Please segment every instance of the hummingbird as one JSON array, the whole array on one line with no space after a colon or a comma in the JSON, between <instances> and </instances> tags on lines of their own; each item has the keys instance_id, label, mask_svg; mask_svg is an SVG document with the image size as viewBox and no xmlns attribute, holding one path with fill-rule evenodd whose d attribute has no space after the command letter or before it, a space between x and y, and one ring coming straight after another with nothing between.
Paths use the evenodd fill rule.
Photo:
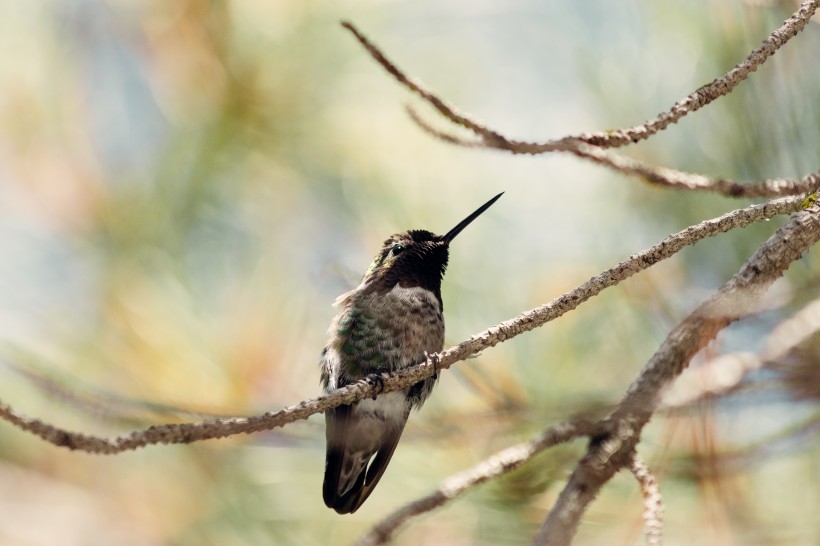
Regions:
<instances>
[{"instance_id":1,"label":"hummingbird","mask_svg":"<svg viewBox=\"0 0 820 546\"><path fill-rule=\"evenodd\" d=\"M329 340L321 356L321 379L325 394L367 377L380 383L380 373L393 371L424 362L429 354L440 352L444 344L444 326L441 282L448 263L449 245L458 234L501 197L502 192L488 201L443 236L424 230L412 230L393 235L386 240L357 287L338 297L334 305L342 307L328 329ZM340 514L354 513L367 499L383 475L400 439L411 409L420 408L430 394L437 379L435 375L406 389L382 394L347 405L341 405L326 412L326 457L323 490L324 503Z\"/></svg>"}]
</instances>

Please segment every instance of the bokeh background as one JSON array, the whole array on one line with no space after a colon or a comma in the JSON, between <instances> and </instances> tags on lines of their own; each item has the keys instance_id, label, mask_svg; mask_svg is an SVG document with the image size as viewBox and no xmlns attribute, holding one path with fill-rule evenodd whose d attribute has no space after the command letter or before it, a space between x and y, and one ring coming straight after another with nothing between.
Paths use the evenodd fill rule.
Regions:
<instances>
[{"instance_id":1,"label":"bokeh background","mask_svg":"<svg viewBox=\"0 0 820 546\"><path fill-rule=\"evenodd\" d=\"M70 429L112 436L152 424L273 410L319 394L318 359L336 295L355 286L385 236L411 227L442 232L500 190L506 196L457 240L443 288L449 345L553 298L610 265L692 223L747 204L713 195L664 191L564 156L523 157L452 147L421 133L401 108L413 99L374 63L338 22L351 19L405 69L451 101L507 135L535 139L638 124L732 67L795 9L796 2L691 1L396 1L2 0L0 15L0 398L20 411ZM342 517L322 506L324 427L321 415L271 433L101 457L61 450L0 423L0 543L14 545L146 545L346 544L398 506L432 490L442 479L558 421L582 414L599 415L615 402L670 329L719 285L784 221L777 219L701 243L585 304L575 312L446 371L431 401L412 418L383 482L357 515ZM737 395L656 418L640 445L665 494L668 544L817 544L820 539L820 455L817 399L799 400L779 374L765 371ZM749 181L805 175L820 166L820 26L813 23L736 91L627 153L654 164ZM528 544L585 446L578 443L551 450L516 472L467 495L400 534L397 544ZM771 310L730 328L697 362L724 351L755 350L772 326L818 295L818 256L814 252L795 265L772 291ZM633 478L621 475L609 483L586 517L576 543L610 545L642 543L641 498Z\"/></svg>"}]
</instances>

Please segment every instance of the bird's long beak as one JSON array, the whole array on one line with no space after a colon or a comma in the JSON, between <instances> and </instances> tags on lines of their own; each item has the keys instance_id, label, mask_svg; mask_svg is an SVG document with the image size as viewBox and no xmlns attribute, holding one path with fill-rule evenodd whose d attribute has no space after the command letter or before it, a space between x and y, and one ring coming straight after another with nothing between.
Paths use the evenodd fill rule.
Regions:
<instances>
[{"instance_id":1,"label":"bird's long beak","mask_svg":"<svg viewBox=\"0 0 820 546\"><path fill-rule=\"evenodd\" d=\"M448 244L465 228L479 216L484 212L503 195L504 191L491 199L471 214L443 236L442 240Z\"/></svg>"}]
</instances>

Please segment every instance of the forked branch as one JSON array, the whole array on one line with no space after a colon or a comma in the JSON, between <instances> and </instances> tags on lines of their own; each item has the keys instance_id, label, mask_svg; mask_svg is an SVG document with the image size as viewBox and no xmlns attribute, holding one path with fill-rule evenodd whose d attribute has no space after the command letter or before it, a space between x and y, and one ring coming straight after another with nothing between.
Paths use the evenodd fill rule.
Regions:
<instances>
[{"instance_id":1,"label":"forked branch","mask_svg":"<svg viewBox=\"0 0 820 546\"><path fill-rule=\"evenodd\" d=\"M629 466L643 429L658 408L664 389L682 373L694 355L713 339L718 332L733 322L755 311L761 297L776 279L783 275L787 268L820 239L820 207L814 206L795 215L768 240L718 292L700 306L673 330L633 382L624 398L609 418L614 432L601 441L593 444L576 468L539 532L535 544L553 546L569 544L576 531L583 513L607 481L618 471Z\"/></svg>"}]
</instances>

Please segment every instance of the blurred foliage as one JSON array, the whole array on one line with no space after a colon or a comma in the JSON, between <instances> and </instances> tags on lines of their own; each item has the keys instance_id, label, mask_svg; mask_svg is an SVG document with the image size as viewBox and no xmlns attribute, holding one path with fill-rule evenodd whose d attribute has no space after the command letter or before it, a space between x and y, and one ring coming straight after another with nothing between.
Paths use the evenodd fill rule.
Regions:
<instances>
[{"instance_id":1,"label":"blurred foliage","mask_svg":"<svg viewBox=\"0 0 820 546\"><path fill-rule=\"evenodd\" d=\"M412 227L442 231L498 190L508 193L454 248L444 288L449 344L549 300L630 254L688 225L746 204L713 195L664 191L567 157L517 157L447 146L420 132L401 110L408 97L337 24L352 19L403 67L449 99L505 133L534 139L640 123L737 63L791 12L793 3L724 2L386 2L84 0L76 2L5 2L0 8L0 338L0 399L26 413L75 430L114 435L148 424L275 409L317 395L317 362L335 296L355 285L385 235ZM730 275L784 220L778 219L708 240L597 297L556 322L452 368L422 411L413 416L387 474L369 502L353 517L339 517L320 502L325 437L321 416L271 433L184 446L158 447L108 458L65 452L0 424L0 542L7 544L347 544L391 510L433 489L440 480L562 419L606 413L672 327ZM817 460L817 340L790 357L782 370L755 378L753 386L725 400L657 418L640 445L665 494L668 544L808 544L820 538ZM813 23L736 91L627 152L650 163L747 181L806 174L820 165L820 27ZM580 442L548 451L504 478L477 489L399 536L398 544L528 544L585 446ZM734 326L705 352L755 348L772 326L818 295L816 252L793 267L773 291L770 311ZM641 544L641 497L631 477L619 476L590 508L578 544Z\"/></svg>"}]
</instances>

